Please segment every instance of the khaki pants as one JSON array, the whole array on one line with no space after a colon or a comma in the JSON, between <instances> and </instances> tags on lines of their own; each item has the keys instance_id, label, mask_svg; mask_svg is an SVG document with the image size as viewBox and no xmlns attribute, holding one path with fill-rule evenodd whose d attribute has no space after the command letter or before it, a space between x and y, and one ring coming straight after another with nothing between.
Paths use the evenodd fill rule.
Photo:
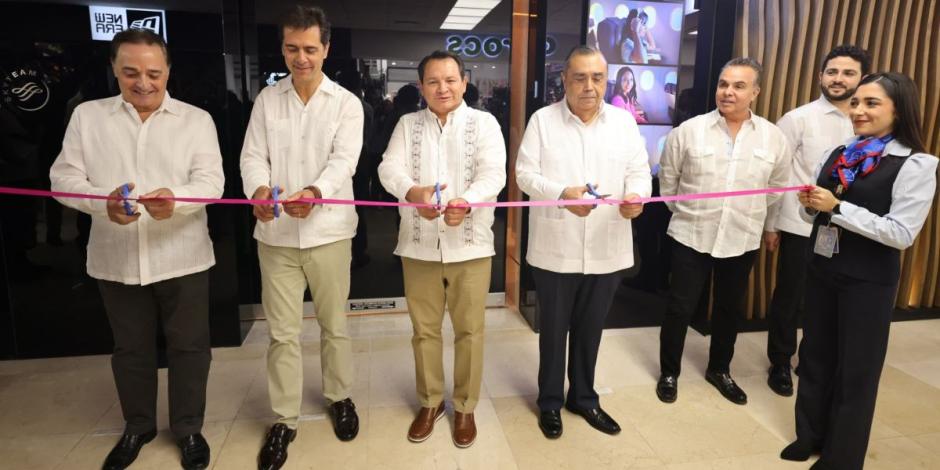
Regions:
<instances>
[{"instance_id":1,"label":"khaki pants","mask_svg":"<svg viewBox=\"0 0 940 470\"><path fill-rule=\"evenodd\" d=\"M354 374L351 341L348 335L345 308L350 286L351 240L343 240L329 244L306 249L278 247L257 243L262 277L262 302L270 333L270 341L267 356L268 386L272 409L278 416L278 421L294 429L300 414L303 386L303 374L300 339L302 328L302 306L304 293L309 283L315 308L316 317L321 328L320 351L324 395L330 404L350 397Z\"/></svg>"},{"instance_id":2,"label":"khaki pants","mask_svg":"<svg viewBox=\"0 0 940 470\"><path fill-rule=\"evenodd\" d=\"M490 283L491 267L491 257L454 263L429 262L407 258L402 259L404 277L405 293L414 330L412 342L415 357L417 394L422 407L437 407L443 399L444 389L443 349L441 332L445 306L449 309L455 335L454 389L453 397L454 409L462 413L472 413L479 399L482 377L485 304Z\"/></svg>"}]
</instances>

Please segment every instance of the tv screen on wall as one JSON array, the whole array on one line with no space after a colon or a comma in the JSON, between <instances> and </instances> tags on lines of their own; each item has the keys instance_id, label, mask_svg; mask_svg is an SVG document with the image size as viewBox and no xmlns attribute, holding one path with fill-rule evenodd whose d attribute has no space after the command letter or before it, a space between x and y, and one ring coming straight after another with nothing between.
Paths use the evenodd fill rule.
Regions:
<instances>
[{"instance_id":1,"label":"tv screen on wall","mask_svg":"<svg viewBox=\"0 0 940 470\"><path fill-rule=\"evenodd\" d=\"M609 64L678 65L684 9L683 3L667 2L608 0L593 0L589 7L586 43L601 51Z\"/></svg>"}]
</instances>

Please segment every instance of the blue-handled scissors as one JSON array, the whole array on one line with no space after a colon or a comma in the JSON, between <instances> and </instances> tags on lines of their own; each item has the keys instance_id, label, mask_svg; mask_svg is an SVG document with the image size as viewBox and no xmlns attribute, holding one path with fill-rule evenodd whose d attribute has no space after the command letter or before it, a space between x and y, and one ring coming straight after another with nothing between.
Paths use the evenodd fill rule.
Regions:
<instances>
[{"instance_id":1,"label":"blue-handled scissors","mask_svg":"<svg viewBox=\"0 0 940 470\"><path fill-rule=\"evenodd\" d=\"M437 209L440 210L442 206L442 198L440 186L440 183L435 183L435 192L437 203Z\"/></svg>"},{"instance_id":2,"label":"blue-handled scissors","mask_svg":"<svg viewBox=\"0 0 940 470\"><path fill-rule=\"evenodd\" d=\"M610 196L610 194L599 194L596 190L596 189L591 183L587 183L586 186L589 194L593 196L597 199L604 199ZM595 209L598 205L594 205Z\"/></svg>"},{"instance_id":3,"label":"blue-handled scissors","mask_svg":"<svg viewBox=\"0 0 940 470\"><path fill-rule=\"evenodd\" d=\"M272 198L274 202L273 206L274 214L274 218L278 218L280 214L280 209L277 202L280 194L281 190L278 185L272 188Z\"/></svg>"},{"instance_id":4,"label":"blue-handled scissors","mask_svg":"<svg viewBox=\"0 0 940 470\"><path fill-rule=\"evenodd\" d=\"M128 200L130 197L130 190L128 184L121 185L121 195L123 199L123 205L125 212L127 216L131 216L135 215L132 207Z\"/></svg>"}]
</instances>

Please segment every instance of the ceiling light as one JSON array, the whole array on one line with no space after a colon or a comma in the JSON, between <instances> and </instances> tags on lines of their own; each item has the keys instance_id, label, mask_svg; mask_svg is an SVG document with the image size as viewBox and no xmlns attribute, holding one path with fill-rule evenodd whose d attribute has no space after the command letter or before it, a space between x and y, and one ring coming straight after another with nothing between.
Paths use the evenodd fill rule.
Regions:
<instances>
[{"instance_id":1,"label":"ceiling light","mask_svg":"<svg viewBox=\"0 0 940 470\"><path fill-rule=\"evenodd\" d=\"M503 0L457 0L454 6L450 11L442 23L439 29L471 30L494 8Z\"/></svg>"}]
</instances>

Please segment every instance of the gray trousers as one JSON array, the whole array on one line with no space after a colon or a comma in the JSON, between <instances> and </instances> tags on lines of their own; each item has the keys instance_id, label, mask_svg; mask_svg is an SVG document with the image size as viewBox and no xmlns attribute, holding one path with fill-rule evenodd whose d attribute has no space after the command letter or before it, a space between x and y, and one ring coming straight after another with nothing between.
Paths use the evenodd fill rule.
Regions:
<instances>
[{"instance_id":1,"label":"gray trousers","mask_svg":"<svg viewBox=\"0 0 940 470\"><path fill-rule=\"evenodd\" d=\"M113 334L114 350L111 363L115 382L128 434L142 434L156 429L157 387L157 340L158 324L162 324L167 345L170 429L178 438L201 432L205 411L207 381L211 357L208 313L209 287L208 271L197 273L144 286L124 284L99 280L99 287Z\"/></svg>"}]
</instances>

